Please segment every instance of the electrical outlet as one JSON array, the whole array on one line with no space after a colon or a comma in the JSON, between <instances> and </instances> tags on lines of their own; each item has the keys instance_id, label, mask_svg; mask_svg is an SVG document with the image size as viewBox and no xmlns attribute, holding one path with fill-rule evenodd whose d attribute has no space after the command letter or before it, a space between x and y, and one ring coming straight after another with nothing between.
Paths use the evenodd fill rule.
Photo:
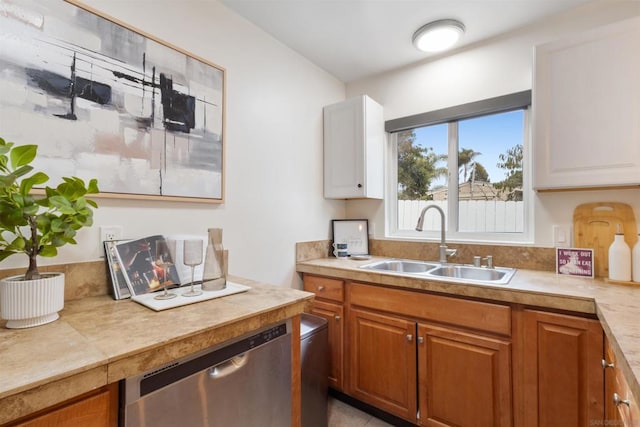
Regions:
<instances>
[{"instance_id":1,"label":"electrical outlet","mask_svg":"<svg viewBox=\"0 0 640 427\"><path fill-rule=\"evenodd\" d=\"M100 249L101 253L104 251L103 242L109 240L118 240L122 238L122 226L99 226L100 234Z\"/></svg>"}]
</instances>

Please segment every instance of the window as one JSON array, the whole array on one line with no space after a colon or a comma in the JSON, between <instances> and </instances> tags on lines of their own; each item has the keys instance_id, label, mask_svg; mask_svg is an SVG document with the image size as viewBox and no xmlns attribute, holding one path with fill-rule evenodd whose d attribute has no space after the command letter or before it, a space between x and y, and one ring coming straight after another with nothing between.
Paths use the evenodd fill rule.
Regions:
<instances>
[{"instance_id":1,"label":"window","mask_svg":"<svg viewBox=\"0 0 640 427\"><path fill-rule=\"evenodd\" d=\"M411 237L440 236L440 216L434 208L426 212L423 232L415 231L417 220L424 206L435 204L442 208L446 217L447 238L451 240L500 241L509 242L530 240L529 220L530 216L528 187L528 116L531 92L527 91L515 94L387 122L385 129L391 133L391 161L388 204L390 235Z\"/></svg>"}]
</instances>

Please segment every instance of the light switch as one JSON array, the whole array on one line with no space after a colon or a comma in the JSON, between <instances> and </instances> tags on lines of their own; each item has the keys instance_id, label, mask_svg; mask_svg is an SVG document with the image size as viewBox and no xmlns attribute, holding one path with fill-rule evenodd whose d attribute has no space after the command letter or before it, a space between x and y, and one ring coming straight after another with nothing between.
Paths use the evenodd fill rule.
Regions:
<instances>
[{"instance_id":1,"label":"light switch","mask_svg":"<svg viewBox=\"0 0 640 427\"><path fill-rule=\"evenodd\" d=\"M553 225L553 241L555 247L571 247L571 227L564 225Z\"/></svg>"}]
</instances>

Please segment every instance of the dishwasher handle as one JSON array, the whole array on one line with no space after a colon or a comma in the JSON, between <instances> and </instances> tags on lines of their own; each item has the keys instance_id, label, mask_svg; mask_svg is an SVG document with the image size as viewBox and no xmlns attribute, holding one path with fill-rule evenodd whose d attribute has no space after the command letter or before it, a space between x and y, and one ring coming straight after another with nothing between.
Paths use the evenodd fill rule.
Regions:
<instances>
[{"instance_id":1,"label":"dishwasher handle","mask_svg":"<svg viewBox=\"0 0 640 427\"><path fill-rule=\"evenodd\" d=\"M210 379L215 379L222 378L231 374L244 367L248 363L249 357L249 352L245 352L245 353L235 356L230 359L219 364L211 367L208 370L208 375Z\"/></svg>"}]
</instances>

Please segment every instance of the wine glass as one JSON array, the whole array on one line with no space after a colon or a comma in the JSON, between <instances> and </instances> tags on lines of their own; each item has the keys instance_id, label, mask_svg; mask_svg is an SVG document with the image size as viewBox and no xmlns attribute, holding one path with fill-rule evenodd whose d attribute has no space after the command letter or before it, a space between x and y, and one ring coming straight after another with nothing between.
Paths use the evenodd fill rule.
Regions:
<instances>
[{"instance_id":1,"label":"wine glass","mask_svg":"<svg viewBox=\"0 0 640 427\"><path fill-rule=\"evenodd\" d=\"M156 251L155 264L162 269L162 279L161 285L163 288L163 293L156 296L153 298L160 300L175 298L178 295L167 291L168 282L167 277L168 270L173 264L173 254L175 254L175 240L158 240L156 243Z\"/></svg>"},{"instance_id":2,"label":"wine glass","mask_svg":"<svg viewBox=\"0 0 640 427\"><path fill-rule=\"evenodd\" d=\"M203 262L203 239L189 239L184 241L183 254L183 263L186 265L191 267L191 281L190 290L182 294L184 296L191 297L200 295L204 292L194 289L194 281L195 267Z\"/></svg>"}]
</instances>

